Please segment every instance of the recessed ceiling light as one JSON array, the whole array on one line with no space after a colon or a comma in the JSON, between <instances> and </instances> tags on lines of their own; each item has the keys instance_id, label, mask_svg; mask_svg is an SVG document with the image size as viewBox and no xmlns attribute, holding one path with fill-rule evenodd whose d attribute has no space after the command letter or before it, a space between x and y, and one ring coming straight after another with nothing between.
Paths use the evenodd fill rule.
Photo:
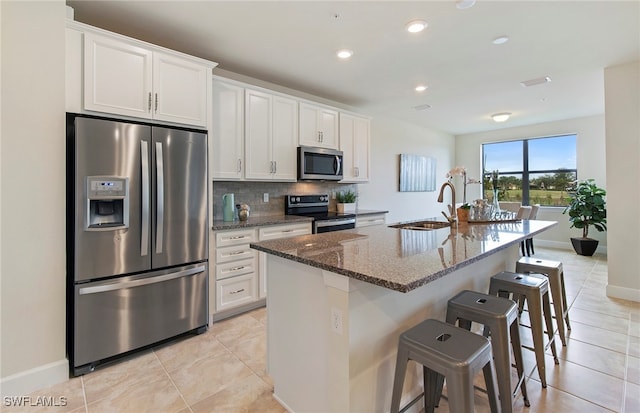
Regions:
<instances>
[{"instance_id":1,"label":"recessed ceiling light","mask_svg":"<svg viewBox=\"0 0 640 413\"><path fill-rule=\"evenodd\" d=\"M421 20L414 20L409 22L406 26L406 30L411 33L417 33L423 31L428 25L427 21Z\"/></svg>"},{"instance_id":2,"label":"recessed ceiling light","mask_svg":"<svg viewBox=\"0 0 640 413\"><path fill-rule=\"evenodd\" d=\"M414 106L413 108L418 111L426 110L431 108L431 105L427 104L421 104L423 105Z\"/></svg>"},{"instance_id":3,"label":"recessed ceiling light","mask_svg":"<svg viewBox=\"0 0 640 413\"><path fill-rule=\"evenodd\" d=\"M336 52L337 57L341 59L346 59L350 58L353 54L354 53L352 50L346 49L341 49Z\"/></svg>"},{"instance_id":4,"label":"recessed ceiling light","mask_svg":"<svg viewBox=\"0 0 640 413\"><path fill-rule=\"evenodd\" d=\"M427 86L423 85L419 85L415 87L415 91L420 92L422 92L426 90L427 88Z\"/></svg>"},{"instance_id":5,"label":"recessed ceiling light","mask_svg":"<svg viewBox=\"0 0 640 413\"><path fill-rule=\"evenodd\" d=\"M504 122L509 119L509 118L511 115L511 113L505 112L503 113L499 113L491 115L491 116L495 122Z\"/></svg>"},{"instance_id":6,"label":"recessed ceiling light","mask_svg":"<svg viewBox=\"0 0 640 413\"><path fill-rule=\"evenodd\" d=\"M456 8L460 10L466 9L470 8L474 6L476 2L475 0L460 0L456 2Z\"/></svg>"},{"instance_id":7,"label":"recessed ceiling light","mask_svg":"<svg viewBox=\"0 0 640 413\"><path fill-rule=\"evenodd\" d=\"M496 38L491 42L496 45L500 45L505 43L510 39L506 36L504 35Z\"/></svg>"},{"instance_id":8,"label":"recessed ceiling light","mask_svg":"<svg viewBox=\"0 0 640 413\"><path fill-rule=\"evenodd\" d=\"M548 76L546 76L542 77L523 81L519 83L524 87L528 87L532 86L546 83L551 82L551 78Z\"/></svg>"}]
</instances>

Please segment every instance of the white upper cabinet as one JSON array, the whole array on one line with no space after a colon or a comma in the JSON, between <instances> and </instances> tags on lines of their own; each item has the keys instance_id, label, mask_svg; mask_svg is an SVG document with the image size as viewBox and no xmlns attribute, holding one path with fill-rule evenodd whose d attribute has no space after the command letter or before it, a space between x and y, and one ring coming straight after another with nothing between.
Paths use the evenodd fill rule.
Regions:
<instances>
[{"instance_id":1,"label":"white upper cabinet","mask_svg":"<svg viewBox=\"0 0 640 413\"><path fill-rule=\"evenodd\" d=\"M246 165L245 178L253 180L296 181L296 152L297 130L297 104L296 100L262 91L246 88L245 93L245 159Z\"/></svg>"},{"instance_id":2,"label":"white upper cabinet","mask_svg":"<svg viewBox=\"0 0 640 413\"><path fill-rule=\"evenodd\" d=\"M300 133L299 140L299 144L305 146L326 147L324 148L338 149L338 111L325 107L304 102L299 102L299 129Z\"/></svg>"},{"instance_id":3,"label":"white upper cabinet","mask_svg":"<svg viewBox=\"0 0 640 413\"><path fill-rule=\"evenodd\" d=\"M245 88L241 85L214 78L212 84L212 100L213 114L210 132L209 158L211 175L213 179L224 180L239 180L243 178L244 162L244 100Z\"/></svg>"},{"instance_id":4,"label":"white upper cabinet","mask_svg":"<svg viewBox=\"0 0 640 413\"><path fill-rule=\"evenodd\" d=\"M343 153L343 182L349 183L368 182L370 178L370 119L365 117L358 116L340 112L340 149Z\"/></svg>"},{"instance_id":5,"label":"white upper cabinet","mask_svg":"<svg viewBox=\"0 0 640 413\"><path fill-rule=\"evenodd\" d=\"M180 54L155 50L143 43L127 39L117 35L110 36L91 32L84 32L84 66L83 71L84 99L83 106L85 110L102 112L127 116L200 126L207 126L207 87L211 69L215 64L201 64L196 58L190 59Z\"/></svg>"},{"instance_id":6,"label":"white upper cabinet","mask_svg":"<svg viewBox=\"0 0 640 413\"><path fill-rule=\"evenodd\" d=\"M206 126L207 112L207 79L210 75L209 68L172 55L155 52L153 61L154 107L153 112L154 118L172 122Z\"/></svg>"}]
</instances>

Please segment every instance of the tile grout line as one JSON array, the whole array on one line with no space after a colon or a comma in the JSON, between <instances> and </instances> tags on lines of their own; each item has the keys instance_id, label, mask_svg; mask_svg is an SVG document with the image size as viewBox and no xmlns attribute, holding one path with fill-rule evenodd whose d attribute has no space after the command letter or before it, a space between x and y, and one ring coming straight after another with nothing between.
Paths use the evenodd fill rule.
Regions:
<instances>
[{"instance_id":1,"label":"tile grout line","mask_svg":"<svg viewBox=\"0 0 640 413\"><path fill-rule=\"evenodd\" d=\"M189 412L193 413L193 411L180 390L177 386L169 373L166 368L164 364L158 356L154 348L152 351L154 355L160 364L163 370L167 376L173 386L178 393L180 397L183 401L185 405L186 405Z\"/></svg>"},{"instance_id":2,"label":"tile grout line","mask_svg":"<svg viewBox=\"0 0 640 413\"><path fill-rule=\"evenodd\" d=\"M84 400L85 413L88 413L88 406L86 394L86 390L84 380L84 375L80 376L82 386L83 402Z\"/></svg>"}]
</instances>

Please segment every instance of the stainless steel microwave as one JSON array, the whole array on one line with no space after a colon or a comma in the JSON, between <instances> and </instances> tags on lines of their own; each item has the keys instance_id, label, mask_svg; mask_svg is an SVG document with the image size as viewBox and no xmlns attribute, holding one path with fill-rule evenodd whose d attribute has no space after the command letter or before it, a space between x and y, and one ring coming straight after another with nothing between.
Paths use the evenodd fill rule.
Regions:
<instances>
[{"instance_id":1,"label":"stainless steel microwave","mask_svg":"<svg viewBox=\"0 0 640 413\"><path fill-rule=\"evenodd\" d=\"M300 146L297 153L298 165L298 180L325 180L338 181L343 179L343 152L331 149L305 146Z\"/></svg>"}]
</instances>

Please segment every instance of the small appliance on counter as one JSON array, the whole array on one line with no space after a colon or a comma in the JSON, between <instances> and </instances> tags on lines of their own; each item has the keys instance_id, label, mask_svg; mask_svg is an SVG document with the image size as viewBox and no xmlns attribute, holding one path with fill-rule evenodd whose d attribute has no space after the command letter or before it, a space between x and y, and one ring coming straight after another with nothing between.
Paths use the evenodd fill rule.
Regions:
<instances>
[{"instance_id":1,"label":"small appliance on counter","mask_svg":"<svg viewBox=\"0 0 640 413\"><path fill-rule=\"evenodd\" d=\"M318 194L314 195L285 195L285 215L291 215L304 216L313 218L312 231L314 234L355 228L356 215L348 213L340 213L329 210L329 194Z\"/></svg>"}]
</instances>

